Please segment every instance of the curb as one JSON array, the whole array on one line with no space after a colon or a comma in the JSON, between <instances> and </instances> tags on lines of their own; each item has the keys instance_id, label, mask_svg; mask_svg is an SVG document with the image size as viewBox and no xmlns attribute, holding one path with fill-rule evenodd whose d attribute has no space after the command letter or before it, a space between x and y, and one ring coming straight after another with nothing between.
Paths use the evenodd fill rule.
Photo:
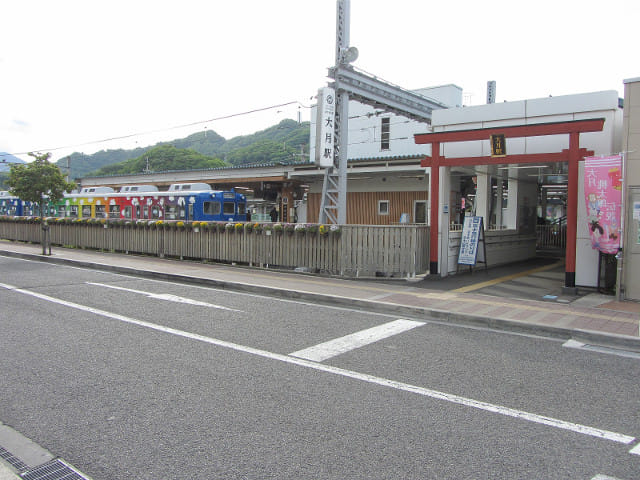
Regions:
<instances>
[{"instance_id":1,"label":"curb","mask_svg":"<svg viewBox=\"0 0 640 480\"><path fill-rule=\"evenodd\" d=\"M0 255L61 265L68 265L142 277L217 288L224 290L258 294L294 300L303 300L325 305L342 306L380 313L403 315L434 321L434 319L445 324L485 328L519 334L533 335L561 340L575 339L587 344L640 352L640 338L616 334L527 323L513 320L486 317L478 315L457 313L428 307L416 307L324 294L286 290L279 287L275 287L220 280L207 279L163 272L136 269L127 267L13 252L0 250Z\"/></svg>"}]
</instances>

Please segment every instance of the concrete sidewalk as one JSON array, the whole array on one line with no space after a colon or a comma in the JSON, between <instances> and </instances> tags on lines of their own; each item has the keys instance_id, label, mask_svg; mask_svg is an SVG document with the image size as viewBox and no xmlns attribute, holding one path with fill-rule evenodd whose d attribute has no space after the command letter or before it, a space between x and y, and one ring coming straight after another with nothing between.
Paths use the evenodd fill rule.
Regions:
<instances>
[{"instance_id":1,"label":"concrete sidewalk","mask_svg":"<svg viewBox=\"0 0 640 480\"><path fill-rule=\"evenodd\" d=\"M569 303L557 303L464 292L444 291L429 287L429 282L362 280L349 280L321 276L180 260L56 247L51 256L41 256L41 245L4 241L0 241L0 255L91 268L108 271L203 285L219 288L367 309L393 314L434 319L444 322L492 328L564 339L573 339L584 344L605 346L640 352L640 303L628 301L618 302L611 297L596 294L584 296Z\"/></svg>"}]
</instances>

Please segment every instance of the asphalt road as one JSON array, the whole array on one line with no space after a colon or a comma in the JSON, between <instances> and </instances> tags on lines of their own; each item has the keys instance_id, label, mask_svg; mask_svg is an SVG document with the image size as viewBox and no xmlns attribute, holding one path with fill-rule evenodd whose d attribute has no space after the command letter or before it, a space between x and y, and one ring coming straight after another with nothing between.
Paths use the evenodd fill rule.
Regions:
<instances>
[{"instance_id":1,"label":"asphalt road","mask_svg":"<svg viewBox=\"0 0 640 480\"><path fill-rule=\"evenodd\" d=\"M202 478L207 479L396 479L454 478L459 479L593 479L600 475L623 480L640 479L639 358L567 348L560 341L426 322L398 322L399 317L164 282L0 257L0 420L97 480ZM326 348L313 347L370 328L402 324L408 329L356 348L352 336ZM329 356L319 361L298 358L310 352ZM370 331L362 342L372 341Z\"/></svg>"}]
</instances>

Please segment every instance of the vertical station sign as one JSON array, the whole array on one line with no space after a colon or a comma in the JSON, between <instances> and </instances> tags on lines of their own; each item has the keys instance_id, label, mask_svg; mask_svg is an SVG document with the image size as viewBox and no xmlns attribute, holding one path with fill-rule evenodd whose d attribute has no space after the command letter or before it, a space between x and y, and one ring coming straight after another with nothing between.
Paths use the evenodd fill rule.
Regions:
<instances>
[{"instance_id":1,"label":"vertical station sign","mask_svg":"<svg viewBox=\"0 0 640 480\"><path fill-rule=\"evenodd\" d=\"M315 163L321 167L330 167L334 165L335 137L334 139L335 128L336 98L334 88L326 87L318 90L318 98L316 124Z\"/></svg>"},{"instance_id":2,"label":"vertical station sign","mask_svg":"<svg viewBox=\"0 0 640 480\"><path fill-rule=\"evenodd\" d=\"M506 148L506 142L504 134L495 134L490 136L491 150L491 157L503 157L507 155Z\"/></svg>"}]
</instances>

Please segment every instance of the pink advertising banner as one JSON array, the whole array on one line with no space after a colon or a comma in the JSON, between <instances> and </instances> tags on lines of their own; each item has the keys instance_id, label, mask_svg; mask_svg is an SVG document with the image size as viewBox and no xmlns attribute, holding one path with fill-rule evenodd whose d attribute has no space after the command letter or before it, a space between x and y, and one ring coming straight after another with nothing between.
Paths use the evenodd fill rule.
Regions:
<instances>
[{"instance_id":1,"label":"pink advertising banner","mask_svg":"<svg viewBox=\"0 0 640 480\"><path fill-rule=\"evenodd\" d=\"M620 236L622 188L622 157L618 155L604 157L585 157L584 189L587 211L588 227L591 238L592 248L608 254L616 254L620 246Z\"/></svg>"}]
</instances>

